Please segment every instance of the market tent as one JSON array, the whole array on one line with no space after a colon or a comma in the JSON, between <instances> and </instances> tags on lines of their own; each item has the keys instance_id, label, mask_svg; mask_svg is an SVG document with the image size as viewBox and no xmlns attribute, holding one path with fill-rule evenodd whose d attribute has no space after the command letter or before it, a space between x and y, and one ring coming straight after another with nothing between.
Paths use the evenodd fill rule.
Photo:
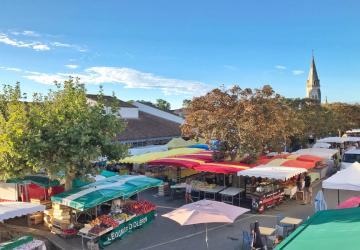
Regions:
<instances>
[{"instance_id":1,"label":"market tent","mask_svg":"<svg viewBox=\"0 0 360 250\"><path fill-rule=\"evenodd\" d=\"M325 158L313 155L295 155L296 157L295 159L300 161L315 162L315 163L318 162L325 160L323 159Z\"/></svg>"},{"instance_id":2,"label":"market tent","mask_svg":"<svg viewBox=\"0 0 360 250\"><path fill-rule=\"evenodd\" d=\"M295 176L301 173L308 171L304 168L298 168L279 166L271 166L261 165L250 169L242 170L244 171L239 171L237 175L240 176L250 176L265 178L282 180L286 180Z\"/></svg>"},{"instance_id":3,"label":"market tent","mask_svg":"<svg viewBox=\"0 0 360 250\"><path fill-rule=\"evenodd\" d=\"M352 197L339 204L336 208L346 208L359 207L360 203L360 196L354 196L356 197Z\"/></svg>"},{"instance_id":4,"label":"market tent","mask_svg":"<svg viewBox=\"0 0 360 250\"><path fill-rule=\"evenodd\" d=\"M338 153L338 150L336 149L317 148L316 148L309 148L305 149L301 149L295 152L293 152L293 155L311 155L320 157L324 159L329 159L333 156Z\"/></svg>"},{"instance_id":5,"label":"market tent","mask_svg":"<svg viewBox=\"0 0 360 250\"><path fill-rule=\"evenodd\" d=\"M127 157L121 160L120 159L120 163L134 163L141 164L146 163L150 161L160 159L166 157L172 157L180 155L190 154L199 152L203 151L203 149L193 148L176 148L178 149L167 150L169 151L158 152L154 152L136 156Z\"/></svg>"},{"instance_id":6,"label":"market tent","mask_svg":"<svg viewBox=\"0 0 360 250\"><path fill-rule=\"evenodd\" d=\"M199 149L209 150L209 146L206 144L194 144L196 145L187 146L190 148L201 148Z\"/></svg>"},{"instance_id":7,"label":"market tent","mask_svg":"<svg viewBox=\"0 0 360 250\"><path fill-rule=\"evenodd\" d=\"M42 212L44 211L46 207L44 205L36 204L25 202L1 202L0 205L0 222L2 222L5 220L30 214L37 212Z\"/></svg>"},{"instance_id":8,"label":"market tent","mask_svg":"<svg viewBox=\"0 0 360 250\"><path fill-rule=\"evenodd\" d=\"M49 177L42 175L30 175L22 178L12 179L7 180L7 181L5 182L10 183L27 184L32 183L42 187L47 188L57 186L61 185L59 184L61 183L57 180L53 180L49 179Z\"/></svg>"},{"instance_id":9,"label":"market tent","mask_svg":"<svg viewBox=\"0 0 360 250\"><path fill-rule=\"evenodd\" d=\"M77 209L82 211L87 209L92 208L105 202L111 200L118 198L128 198L137 193L149 188L156 187L162 185L162 181L157 179L152 178L140 175L139 176L127 175L120 176L115 176L107 178L103 180L92 183L85 186L68 191L51 197L52 202L57 203Z\"/></svg>"},{"instance_id":10,"label":"market tent","mask_svg":"<svg viewBox=\"0 0 360 250\"><path fill-rule=\"evenodd\" d=\"M307 161L297 160L287 160L282 163L281 162L281 166L291 167L300 168L310 169L315 167L316 166L316 162Z\"/></svg>"},{"instance_id":11,"label":"market tent","mask_svg":"<svg viewBox=\"0 0 360 250\"><path fill-rule=\"evenodd\" d=\"M359 235L360 229L360 208L351 208L347 209L325 210L316 213L301 225L291 234L278 245L274 250L292 250L315 249L337 250L339 249L354 250L358 250L360 245L360 239Z\"/></svg>"},{"instance_id":12,"label":"market tent","mask_svg":"<svg viewBox=\"0 0 360 250\"><path fill-rule=\"evenodd\" d=\"M176 156L176 158L181 158L190 159L201 160L207 162L212 162L213 160L213 159L212 155L204 154L200 154L200 153L198 154L189 154L180 156Z\"/></svg>"},{"instance_id":13,"label":"market tent","mask_svg":"<svg viewBox=\"0 0 360 250\"><path fill-rule=\"evenodd\" d=\"M322 182L322 188L329 189L345 190L360 191L360 163L355 162L349 167L345 169L338 172L332 176Z\"/></svg>"},{"instance_id":14,"label":"market tent","mask_svg":"<svg viewBox=\"0 0 360 250\"><path fill-rule=\"evenodd\" d=\"M214 162L210 163L204 163L194 168L197 171L206 172L217 173L230 174L234 174L238 172L239 171L247 169L253 166L251 165L242 163L230 162Z\"/></svg>"},{"instance_id":15,"label":"market tent","mask_svg":"<svg viewBox=\"0 0 360 250\"><path fill-rule=\"evenodd\" d=\"M321 143L343 143L344 141L342 137L325 137L327 138L322 138L316 141L318 144L318 142Z\"/></svg>"},{"instance_id":16,"label":"market tent","mask_svg":"<svg viewBox=\"0 0 360 250\"><path fill-rule=\"evenodd\" d=\"M289 160L285 159L277 158L279 159L274 159L268 162L266 165L277 166L278 166L287 161Z\"/></svg>"},{"instance_id":17,"label":"market tent","mask_svg":"<svg viewBox=\"0 0 360 250\"><path fill-rule=\"evenodd\" d=\"M130 156L141 155L147 153L156 152L167 151L168 149L169 148L165 145L151 145L143 147L130 148L128 151Z\"/></svg>"},{"instance_id":18,"label":"market tent","mask_svg":"<svg viewBox=\"0 0 360 250\"><path fill-rule=\"evenodd\" d=\"M170 149L185 147L188 147L197 144L205 144L205 140L201 138L200 138L197 140L189 140L187 141L180 137L178 138L174 138L167 143L166 146Z\"/></svg>"},{"instance_id":19,"label":"market tent","mask_svg":"<svg viewBox=\"0 0 360 250\"><path fill-rule=\"evenodd\" d=\"M324 194L329 208L334 208L338 205L343 201L351 197L356 196L360 196L360 164L356 162L349 167L338 172L332 176L322 182L322 187L324 190Z\"/></svg>"},{"instance_id":20,"label":"market tent","mask_svg":"<svg viewBox=\"0 0 360 250\"><path fill-rule=\"evenodd\" d=\"M311 147L314 148L330 148L331 146L331 144L322 142L318 142L316 143Z\"/></svg>"},{"instance_id":21,"label":"market tent","mask_svg":"<svg viewBox=\"0 0 360 250\"><path fill-rule=\"evenodd\" d=\"M194 159L184 158L174 157L172 158L161 158L161 159L148 162L148 165L154 165L169 166L184 167L189 168L193 168L201 164L205 163L205 161Z\"/></svg>"}]
</instances>

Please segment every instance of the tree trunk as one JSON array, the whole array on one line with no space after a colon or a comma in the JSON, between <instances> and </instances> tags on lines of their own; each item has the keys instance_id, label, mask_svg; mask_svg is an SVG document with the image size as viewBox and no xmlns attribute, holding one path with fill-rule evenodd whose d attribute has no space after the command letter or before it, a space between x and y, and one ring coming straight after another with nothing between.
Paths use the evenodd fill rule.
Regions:
<instances>
[{"instance_id":1,"label":"tree trunk","mask_svg":"<svg viewBox=\"0 0 360 250\"><path fill-rule=\"evenodd\" d=\"M72 189L73 180L75 179L75 175L72 171L68 171L66 174L65 179L65 191L67 191L71 189Z\"/></svg>"}]
</instances>

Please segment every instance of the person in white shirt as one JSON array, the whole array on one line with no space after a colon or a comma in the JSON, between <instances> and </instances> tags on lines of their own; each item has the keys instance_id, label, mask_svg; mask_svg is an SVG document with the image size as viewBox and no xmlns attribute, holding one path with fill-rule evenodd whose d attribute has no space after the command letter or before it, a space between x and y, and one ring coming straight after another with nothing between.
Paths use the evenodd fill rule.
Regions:
<instances>
[{"instance_id":1,"label":"person in white shirt","mask_svg":"<svg viewBox=\"0 0 360 250\"><path fill-rule=\"evenodd\" d=\"M185 201L186 203L193 202L192 196L191 195L192 190L191 181L190 179L186 179L185 192Z\"/></svg>"}]
</instances>

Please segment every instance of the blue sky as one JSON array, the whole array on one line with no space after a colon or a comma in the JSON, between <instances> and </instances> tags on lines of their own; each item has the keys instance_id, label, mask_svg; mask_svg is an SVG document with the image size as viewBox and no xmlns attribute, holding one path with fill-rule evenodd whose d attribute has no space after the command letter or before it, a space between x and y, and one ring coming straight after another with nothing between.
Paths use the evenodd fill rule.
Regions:
<instances>
[{"instance_id":1,"label":"blue sky","mask_svg":"<svg viewBox=\"0 0 360 250\"><path fill-rule=\"evenodd\" d=\"M288 97L304 97L305 85L313 48L322 88L322 97L327 96L329 101L359 102L360 80L360 24L360 1L304 0L300 1L282 0L217 1L213 0L181 1L156 0L150 1L80 1L56 1L35 0L31 1L3 0L0 4L0 83L12 84L17 81L21 82L23 90L28 93L45 92L50 88L54 79L61 80L70 75L78 75L86 83L89 92L96 93L100 84L104 86L105 92L110 94L113 90L122 100L137 99L153 100L160 98L168 100L174 108L180 107L183 99L203 94L208 90L221 85L230 86L235 83L243 87L258 87L268 83L279 93Z\"/></svg>"}]
</instances>

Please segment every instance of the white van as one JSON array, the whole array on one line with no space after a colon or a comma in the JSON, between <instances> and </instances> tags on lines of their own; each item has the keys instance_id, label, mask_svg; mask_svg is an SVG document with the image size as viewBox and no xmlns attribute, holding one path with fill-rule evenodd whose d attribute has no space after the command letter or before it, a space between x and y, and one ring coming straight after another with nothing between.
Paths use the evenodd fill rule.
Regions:
<instances>
[{"instance_id":1,"label":"white van","mask_svg":"<svg viewBox=\"0 0 360 250\"><path fill-rule=\"evenodd\" d=\"M348 167L353 163L355 162L359 162L360 164L360 149L350 149L352 150L345 151L342 160L341 165L341 169L344 169Z\"/></svg>"}]
</instances>

